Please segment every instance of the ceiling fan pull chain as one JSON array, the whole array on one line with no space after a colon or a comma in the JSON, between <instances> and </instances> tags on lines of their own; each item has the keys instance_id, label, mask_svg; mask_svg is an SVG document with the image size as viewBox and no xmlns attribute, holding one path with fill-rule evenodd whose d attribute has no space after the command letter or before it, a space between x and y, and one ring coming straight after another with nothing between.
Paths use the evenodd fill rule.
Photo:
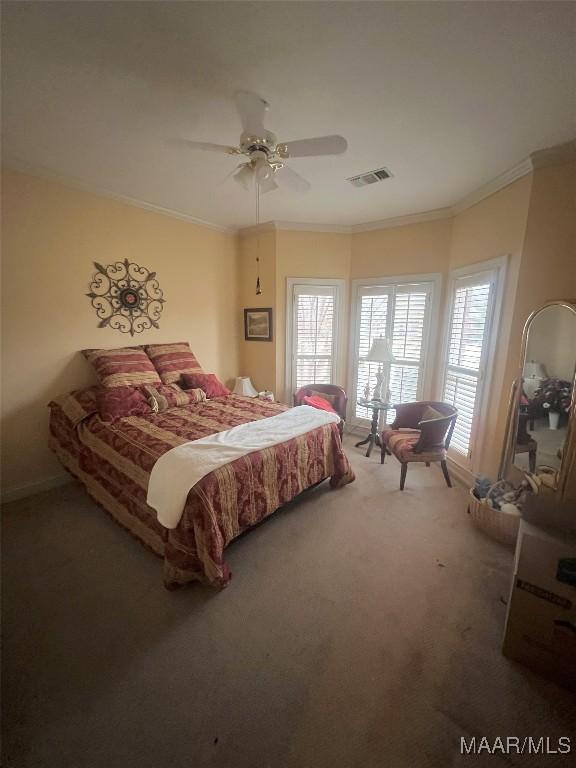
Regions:
<instances>
[{"instance_id":1,"label":"ceiling fan pull chain","mask_svg":"<svg viewBox=\"0 0 576 768\"><path fill-rule=\"evenodd\" d=\"M255 174L254 179L255 185L256 219L256 224L257 230L256 234L257 254L256 258L257 268L256 295L261 295L262 293L260 282L259 266L260 238L259 226L260 220L260 185L258 179Z\"/></svg>"}]
</instances>

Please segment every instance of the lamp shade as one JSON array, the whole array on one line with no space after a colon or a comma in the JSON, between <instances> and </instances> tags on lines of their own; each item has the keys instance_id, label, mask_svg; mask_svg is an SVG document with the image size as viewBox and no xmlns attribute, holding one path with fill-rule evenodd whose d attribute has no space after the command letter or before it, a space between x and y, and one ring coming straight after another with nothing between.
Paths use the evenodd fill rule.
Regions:
<instances>
[{"instance_id":1,"label":"lamp shade","mask_svg":"<svg viewBox=\"0 0 576 768\"><path fill-rule=\"evenodd\" d=\"M245 396L250 397L256 397L258 394L258 392L253 385L249 377L237 377L235 383L233 391L236 394Z\"/></svg>"},{"instance_id":2,"label":"lamp shade","mask_svg":"<svg viewBox=\"0 0 576 768\"><path fill-rule=\"evenodd\" d=\"M386 362L394 362L395 359L392 353L391 345L387 339L381 336L374 339L368 353L364 359L370 361L385 363Z\"/></svg>"},{"instance_id":3,"label":"lamp shade","mask_svg":"<svg viewBox=\"0 0 576 768\"><path fill-rule=\"evenodd\" d=\"M546 372L544 367L542 363L532 360L525 362L523 376L525 377L536 378L546 378Z\"/></svg>"}]
</instances>

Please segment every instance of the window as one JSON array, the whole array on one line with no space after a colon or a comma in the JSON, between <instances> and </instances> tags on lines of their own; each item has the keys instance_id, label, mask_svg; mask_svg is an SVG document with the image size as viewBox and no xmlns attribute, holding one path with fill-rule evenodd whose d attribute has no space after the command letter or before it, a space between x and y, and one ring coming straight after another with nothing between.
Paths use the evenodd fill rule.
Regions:
<instances>
[{"instance_id":1,"label":"window","mask_svg":"<svg viewBox=\"0 0 576 768\"><path fill-rule=\"evenodd\" d=\"M375 377L379 364L362 360L368 353L375 337L382 336L386 337L387 331L388 308L390 296L390 290L372 289L366 289L366 295L360 294L358 298L359 302L359 328L357 341L356 362L356 385L354 401L364 396L366 388L374 386ZM356 406L355 416L359 418L367 418L366 409Z\"/></svg>"},{"instance_id":2,"label":"window","mask_svg":"<svg viewBox=\"0 0 576 768\"><path fill-rule=\"evenodd\" d=\"M397 362L391 365L389 384L393 402L399 403L413 401L417 399L419 391L419 384L422 378L423 358L423 348L426 312L429 301L429 290L421 286L399 286L396 291L392 329L392 353Z\"/></svg>"},{"instance_id":3,"label":"window","mask_svg":"<svg viewBox=\"0 0 576 768\"><path fill-rule=\"evenodd\" d=\"M301 282L296 279L288 279L288 300L291 305L291 322L287 323L288 328L287 349L287 380L289 397L302 386L312 383L334 383L338 377L338 315L340 307L340 294L343 281L335 281Z\"/></svg>"},{"instance_id":4,"label":"window","mask_svg":"<svg viewBox=\"0 0 576 768\"><path fill-rule=\"evenodd\" d=\"M353 363L352 400L356 419L368 419L367 410L357 405L357 400L363 397L366 389L373 390L379 364L365 360L374 339L381 335L390 340L395 363L384 364L385 386L391 392L391 402L396 403L413 401L422 396L425 379L425 364L432 319L432 302L435 280L431 280L413 283L399 282L385 282L369 285L357 283L355 287L354 304L354 332L352 349ZM388 414L388 421L393 419L395 413L391 410Z\"/></svg>"},{"instance_id":5,"label":"window","mask_svg":"<svg viewBox=\"0 0 576 768\"><path fill-rule=\"evenodd\" d=\"M489 350L492 345L497 326L496 316L499 312L502 289L500 274L505 262L499 261L487 263L490 268L479 271L468 270L454 273L452 279L444 365L443 400L454 405L459 411L450 446L454 459L471 463L473 445L477 438L477 423L486 386Z\"/></svg>"}]
</instances>

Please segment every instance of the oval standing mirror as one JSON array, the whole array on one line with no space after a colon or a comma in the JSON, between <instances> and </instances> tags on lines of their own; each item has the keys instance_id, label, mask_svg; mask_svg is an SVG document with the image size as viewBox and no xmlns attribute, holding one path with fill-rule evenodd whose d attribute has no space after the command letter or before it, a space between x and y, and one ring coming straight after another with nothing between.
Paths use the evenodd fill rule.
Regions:
<instances>
[{"instance_id":1,"label":"oval standing mirror","mask_svg":"<svg viewBox=\"0 0 576 768\"><path fill-rule=\"evenodd\" d=\"M576 367L576 310L573 305L561 302L552 302L533 314L527 323L524 333L521 385L516 395L515 436L511 448L512 462L517 469L526 472L533 472L542 467L560 471L567 441Z\"/></svg>"}]
</instances>

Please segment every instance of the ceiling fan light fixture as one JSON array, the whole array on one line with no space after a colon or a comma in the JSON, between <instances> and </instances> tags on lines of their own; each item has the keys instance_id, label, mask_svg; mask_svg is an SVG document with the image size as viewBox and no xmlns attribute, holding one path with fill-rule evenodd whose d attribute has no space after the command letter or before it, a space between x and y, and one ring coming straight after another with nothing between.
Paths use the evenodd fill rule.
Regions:
<instances>
[{"instance_id":1,"label":"ceiling fan light fixture","mask_svg":"<svg viewBox=\"0 0 576 768\"><path fill-rule=\"evenodd\" d=\"M258 183L263 182L267 180L271 177L272 173L272 169L269 164L266 158L259 156L254 161L254 166L256 178Z\"/></svg>"},{"instance_id":2,"label":"ceiling fan light fixture","mask_svg":"<svg viewBox=\"0 0 576 768\"><path fill-rule=\"evenodd\" d=\"M250 188L250 184L252 176L252 170L249 164L242 164L239 170L233 175L233 179L243 187L243 189L247 190Z\"/></svg>"},{"instance_id":3,"label":"ceiling fan light fixture","mask_svg":"<svg viewBox=\"0 0 576 768\"><path fill-rule=\"evenodd\" d=\"M267 179L262 182L258 182L259 189L263 193L271 192L279 188L274 179L273 175Z\"/></svg>"},{"instance_id":4,"label":"ceiling fan light fixture","mask_svg":"<svg viewBox=\"0 0 576 768\"><path fill-rule=\"evenodd\" d=\"M347 142L344 137L337 135L320 136L288 142L278 142L276 135L264 127L264 119L270 105L257 94L249 91L238 91L235 96L236 105L242 124L242 130L239 146L235 147L205 142L186 140L185 145L193 149L202 149L227 154L243 155L248 159L233 175L233 179L247 191L254 184L257 191L265 193L273 191L279 187L301 194L310 189L310 184L295 171L282 162L288 158L298 158L341 154L347 149Z\"/></svg>"}]
</instances>

